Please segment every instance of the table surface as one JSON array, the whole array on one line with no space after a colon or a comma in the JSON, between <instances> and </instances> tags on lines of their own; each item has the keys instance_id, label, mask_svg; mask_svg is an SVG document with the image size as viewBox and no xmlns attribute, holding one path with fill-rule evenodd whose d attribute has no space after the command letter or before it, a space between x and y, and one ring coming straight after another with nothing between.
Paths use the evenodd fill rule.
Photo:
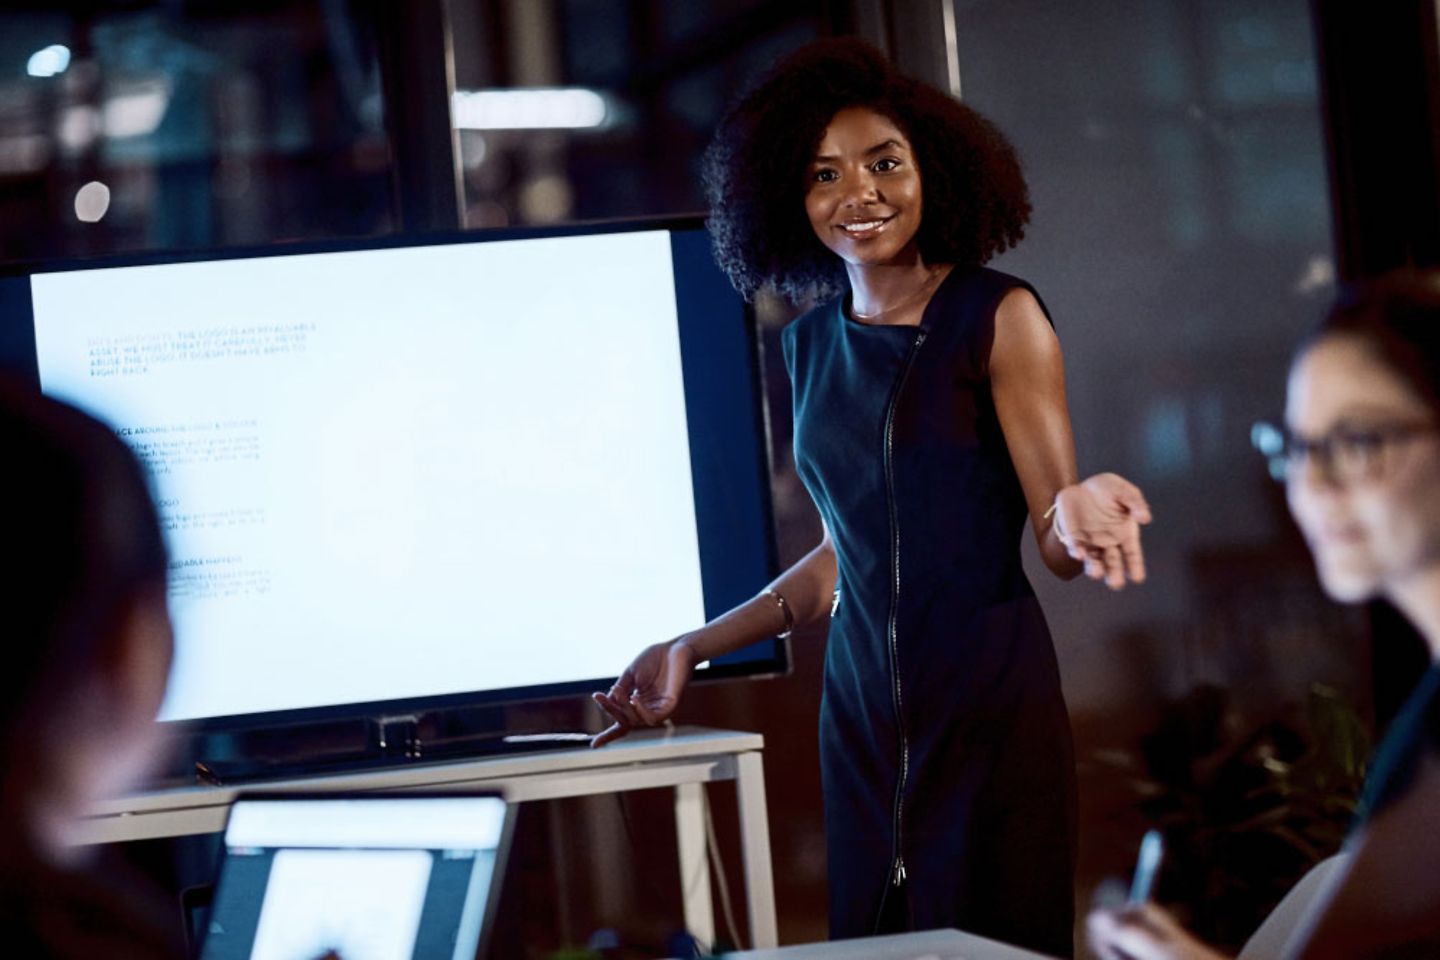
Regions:
<instances>
[{"instance_id":1,"label":"table surface","mask_svg":"<svg viewBox=\"0 0 1440 960\"><path fill-rule=\"evenodd\" d=\"M956 930L951 929L867 938L723 954L724 960L1046 960L1045 955Z\"/></svg>"},{"instance_id":2,"label":"table surface","mask_svg":"<svg viewBox=\"0 0 1440 960\"><path fill-rule=\"evenodd\" d=\"M88 812L91 817L101 817L228 805L243 791L364 791L402 786L423 789L477 778L496 779L566 771L590 770L762 750L764 741L759 733L682 726L639 730L598 750L585 746L497 756L410 761L362 770L214 786L202 785L176 786L142 791L99 803Z\"/></svg>"}]
</instances>

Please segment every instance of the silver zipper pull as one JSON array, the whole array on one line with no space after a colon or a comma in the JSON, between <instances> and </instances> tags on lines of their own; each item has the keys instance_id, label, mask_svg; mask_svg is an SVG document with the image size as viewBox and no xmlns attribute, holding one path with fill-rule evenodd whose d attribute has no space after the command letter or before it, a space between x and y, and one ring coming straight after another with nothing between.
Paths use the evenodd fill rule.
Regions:
<instances>
[{"instance_id":1,"label":"silver zipper pull","mask_svg":"<svg viewBox=\"0 0 1440 960\"><path fill-rule=\"evenodd\" d=\"M906 880L907 875L903 859L903 857L897 859L894 870L892 882L894 886L899 887Z\"/></svg>"},{"instance_id":2,"label":"silver zipper pull","mask_svg":"<svg viewBox=\"0 0 1440 960\"><path fill-rule=\"evenodd\" d=\"M830 615L832 618L835 616L840 600L841 595L840 591L837 587L833 592L832 607L831 605Z\"/></svg>"}]
</instances>

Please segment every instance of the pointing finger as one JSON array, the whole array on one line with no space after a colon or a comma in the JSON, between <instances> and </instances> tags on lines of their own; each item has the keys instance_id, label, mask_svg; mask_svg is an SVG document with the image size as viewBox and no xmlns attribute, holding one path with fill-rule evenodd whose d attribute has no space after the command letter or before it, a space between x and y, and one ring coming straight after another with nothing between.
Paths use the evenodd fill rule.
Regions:
<instances>
[{"instance_id":1,"label":"pointing finger","mask_svg":"<svg viewBox=\"0 0 1440 960\"><path fill-rule=\"evenodd\" d=\"M628 732L627 728L617 721L593 737L590 743L591 749L596 749L624 736Z\"/></svg>"}]
</instances>

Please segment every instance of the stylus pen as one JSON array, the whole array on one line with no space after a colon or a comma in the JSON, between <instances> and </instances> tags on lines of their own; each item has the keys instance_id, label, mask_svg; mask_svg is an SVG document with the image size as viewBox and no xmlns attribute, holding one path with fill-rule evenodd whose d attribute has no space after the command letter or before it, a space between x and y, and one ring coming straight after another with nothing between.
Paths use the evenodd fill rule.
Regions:
<instances>
[{"instance_id":1,"label":"stylus pen","mask_svg":"<svg viewBox=\"0 0 1440 960\"><path fill-rule=\"evenodd\" d=\"M1163 841L1160 832L1151 828L1143 837L1128 902L1131 906L1146 902L1150 897L1154 881L1163 856Z\"/></svg>"},{"instance_id":2,"label":"stylus pen","mask_svg":"<svg viewBox=\"0 0 1440 960\"><path fill-rule=\"evenodd\" d=\"M199 784L210 786L222 786L223 782L220 776L204 762L196 761L194 765L196 779Z\"/></svg>"}]
</instances>

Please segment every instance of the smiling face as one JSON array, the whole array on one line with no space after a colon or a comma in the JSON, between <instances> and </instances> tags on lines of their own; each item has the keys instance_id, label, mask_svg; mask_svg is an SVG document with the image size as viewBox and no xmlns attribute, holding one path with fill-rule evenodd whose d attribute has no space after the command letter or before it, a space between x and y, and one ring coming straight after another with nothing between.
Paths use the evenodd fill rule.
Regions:
<instances>
[{"instance_id":1,"label":"smiling face","mask_svg":"<svg viewBox=\"0 0 1440 960\"><path fill-rule=\"evenodd\" d=\"M920 225L922 209L921 178L910 143L892 120L868 108L853 107L840 110L828 124L807 172L805 206L813 230L824 245L851 266L918 263L919 253L915 238Z\"/></svg>"},{"instance_id":2,"label":"smiling face","mask_svg":"<svg viewBox=\"0 0 1440 960\"><path fill-rule=\"evenodd\" d=\"M1429 405L1371 349L1366 341L1353 335L1333 334L1322 338L1297 359L1288 381L1286 419L1292 433L1309 440L1340 434L1377 436L1397 427L1410 432L1396 434L1375 449L1375 465L1360 475L1342 478L1311 456L1293 466L1287 489L1290 508L1312 551L1323 586L1336 601L1355 602L1386 594L1412 577L1440 564L1440 438L1434 430L1435 416Z\"/></svg>"}]
</instances>

